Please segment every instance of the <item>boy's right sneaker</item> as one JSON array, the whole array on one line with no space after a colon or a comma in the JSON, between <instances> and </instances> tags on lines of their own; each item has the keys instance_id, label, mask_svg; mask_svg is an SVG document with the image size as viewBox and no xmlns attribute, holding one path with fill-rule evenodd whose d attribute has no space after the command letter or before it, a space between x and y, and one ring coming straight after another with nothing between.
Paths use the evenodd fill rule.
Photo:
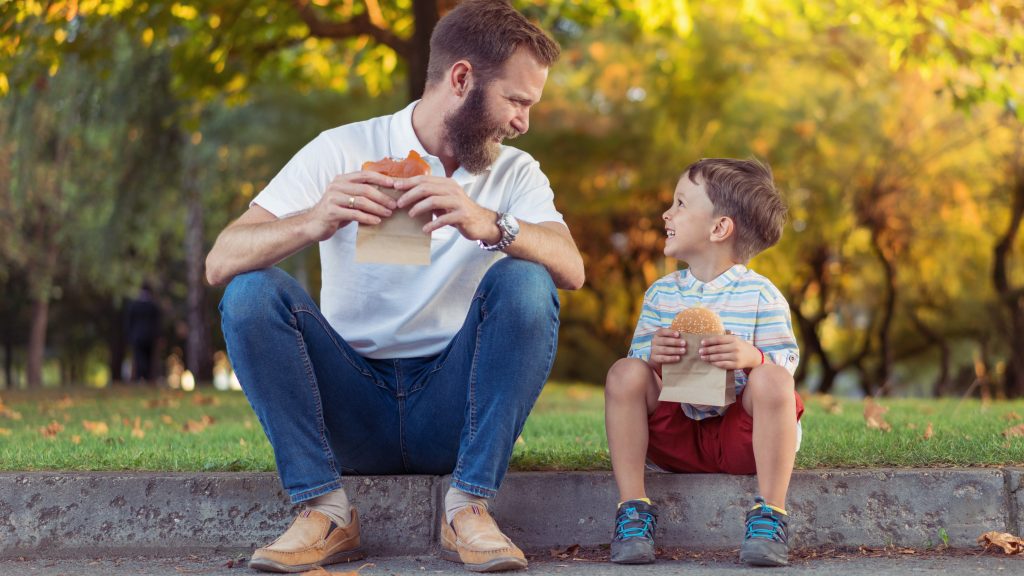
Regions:
<instances>
[{"instance_id":1,"label":"boy's right sneaker","mask_svg":"<svg viewBox=\"0 0 1024 576\"><path fill-rule=\"evenodd\" d=\"M784 566L788 564L789 549L787 532L789 516L767 504L762 497L757 496L755 500L755 506L746 513L746 534L740 550L740 560L747 564L758 566Z\"/></svg>"},{"instance_id":2,"label":"boy's right sneaker","mask_svg":"<svg viewBox=\"0 0 1024 576\"><path fill-rule=\"evenodd\" d=\"M646 564L655 562L654 540L657 523L657 507L642 500L629 500L621 504L618 508L616 516L616 524L611 545L611 562L622 564Z\"/></svg>"}]
</instances>

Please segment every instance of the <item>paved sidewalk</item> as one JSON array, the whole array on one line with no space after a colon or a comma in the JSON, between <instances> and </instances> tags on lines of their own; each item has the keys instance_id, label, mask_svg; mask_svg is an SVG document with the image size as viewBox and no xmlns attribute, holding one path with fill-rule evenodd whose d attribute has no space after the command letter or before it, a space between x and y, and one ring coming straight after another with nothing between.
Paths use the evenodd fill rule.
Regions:
<instances>
[{"instance_id":1,"label":"paved sidewalk","mask_svg":"<svg viewBox=\"0 0 1024 576\"><path fill-rule=\"evenodd\" d=\"M781 572L806 576L834 576L840 573L844 576L889 576L913 574L948 574L985 576L1019 574L1024 568L1024 557L986 554L977 556L946 556L942 555L910 556L833 558L810 560L797 560ZM172 558L108 558L100 560L56 560L0 561L0 576L100 576L121 575L144 576L179 576L186 574L213 576L255 576L262 573L247 568L244 564L228 566L225 557L210 556ZM683 575L687 576L776 575L780 570L747 567L732 559L721 559L708 561L686 560L660 560L654 565L624 567L604 562L544 560L532 560L526 572L506 573L527 576L610 576L624 574L651 576ZM359 570L359 576L430 575L467 576L473 574L457 565L429 556L407 557L369 558L371 564ZM362 563L332 565L326 568L331 572L343 573L361 568Z\"/></svg>"},{"instance_id":2,"label":"paved sidewalk","mask_svg":"<svg viewBox=\"0 0 1024 576\"><path fill-rule=\"evenodd\" d=\"M79 558L122 555L186 556L190 554L244 554L274 539L288 525L295 509L281 491L276 475L267 473L7 473L0 473L0 560L22 557ZM952 547L973 548L978 535L991 529L1021 534L1022 469L818 470L795 472L791 488L792 539L795 546L886 546L933 547L947 538ZM577 544L592 546L608 543L617 493L609 472L510 473L492 510L503 528L524 550L544 550ZM648 476L648 491L661 507L659 545L701 549L735 548L743 534L742 518L756 491L755 477L653 474ZM442 496L447 486L447 477L422 476L346 477L345 485L363 520L364 543L373 556L404 556L429 553L437 540Z\"/></svg>"}]
</instances>

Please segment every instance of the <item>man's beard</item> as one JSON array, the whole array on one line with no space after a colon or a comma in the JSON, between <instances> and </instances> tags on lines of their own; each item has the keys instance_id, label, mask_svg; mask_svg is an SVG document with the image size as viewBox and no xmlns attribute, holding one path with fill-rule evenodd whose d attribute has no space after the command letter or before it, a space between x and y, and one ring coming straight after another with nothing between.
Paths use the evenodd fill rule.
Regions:
<instances>
[{"instance_id":1,"label":"man's beard","mask_svg":"<svg viewBox=\"0 0 1024 576\"><path fill-rule=\"evenodd\" d=\"M461 166L471 173L476 174L488 169L500 154L500 144L495 138L515 138L518 133L493 119L488 112L485 97L485 86L472 88L461 107L445 116L444 123L446 137L453 150L455 158Z\"/></svg>"}]
</instances>

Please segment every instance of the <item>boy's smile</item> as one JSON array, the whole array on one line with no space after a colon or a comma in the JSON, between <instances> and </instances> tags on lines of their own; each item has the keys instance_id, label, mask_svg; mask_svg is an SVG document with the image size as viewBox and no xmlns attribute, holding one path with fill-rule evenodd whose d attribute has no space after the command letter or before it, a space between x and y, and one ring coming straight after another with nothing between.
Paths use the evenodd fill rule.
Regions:
<instances>
[{"instance_id":1,"label":"boy's smile","mask_svg":"<svg viewBox=\"0 0 1024 576\"><path fill-rule=\"evenodd\" d=\"M714 207L706 193L703 182L694 185L687 173L679 179L675 192L672 206L662 215L665 222L666 236L665 255L682 260L688 261L693 255L698 254L710 243L710 236L714 226Z\"/></svg>"}]
</instances>

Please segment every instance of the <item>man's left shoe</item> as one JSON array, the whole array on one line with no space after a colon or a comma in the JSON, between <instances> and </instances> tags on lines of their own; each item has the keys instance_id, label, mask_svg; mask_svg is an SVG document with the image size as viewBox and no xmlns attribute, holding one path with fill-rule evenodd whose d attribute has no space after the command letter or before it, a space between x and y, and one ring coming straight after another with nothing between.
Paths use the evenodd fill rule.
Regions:
<instances>
[{"instance_id":1,"label":"man's left shoe","mask_svg":"<svg viewBox=\"0 0 1024 576\"><path fill-rule=\"evenodd\" d=\"M740 551L740 560L747 564L758 566L783 566L788 565L789 548L787 531L789 518L787 514L783 513L768 505L762 497L758 496L755 500L755 506L746 514L746 532Z\"/></svg>"},{"instance_id":2,"label":"man's left shoe","mask_svg":"<svg viewBox=\"0 0 1024 576\"><path fill-rule=\"evenodd\" d=\"M475 505L470 505L456 514L451 524L442 519L441 542L441 556L446 560L463 563L466 569L477 572L491 572L523 569L527 567L527 561L523 553L506 535L501 532L493 518L485 508Z\"/></svg>"}]
</instances>

